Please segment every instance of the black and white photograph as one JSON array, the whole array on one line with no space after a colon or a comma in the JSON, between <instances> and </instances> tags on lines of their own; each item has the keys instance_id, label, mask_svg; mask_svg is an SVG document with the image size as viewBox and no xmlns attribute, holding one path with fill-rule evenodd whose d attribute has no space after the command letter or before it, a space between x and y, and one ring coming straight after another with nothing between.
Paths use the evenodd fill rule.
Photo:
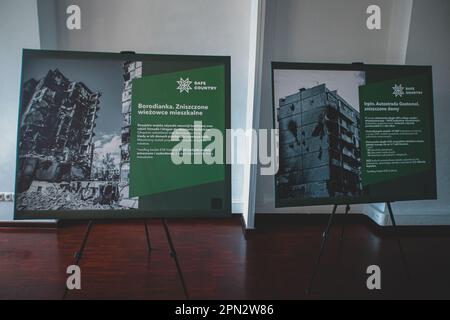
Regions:
<instances>
[{"instance_id":1,"label":"black and white photograph","mask_svg":"<svg viewBox=\"0 0 450 320\"><path fill-rule=\"evenodd\" d=\"M24 63L18 147L17 204L18 210L106 210L137 208L139 199L130 199L128 195L130 125L132 80L142 76L142 63L116 60L79 60L34 58Z\"/></svg>"},{"instance_id":2,"label":"black and white photograph","mask_svg":"<svg viewBox=\"0 0 450 320\"><path fill-rule=\"evenodd\" d=\"M274 69L274 108L275 126L279 131L279 167L275 185L277 202L294 199L302 199L340 197L354 197L362 195L361 173L360 124L359 103L359 86L365 85L365 73L360 71L296 70Z\"/></svg>"}]
</instances>

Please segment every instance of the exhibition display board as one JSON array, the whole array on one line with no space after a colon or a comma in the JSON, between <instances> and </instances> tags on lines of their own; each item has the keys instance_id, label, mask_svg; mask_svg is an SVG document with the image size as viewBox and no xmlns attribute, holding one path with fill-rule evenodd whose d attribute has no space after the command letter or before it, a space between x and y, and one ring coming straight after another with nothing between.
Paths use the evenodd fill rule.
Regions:
<instances>
[{"instance_id":1,"label":"exhibition display board","mask_svg":"<svg viewBox=\"0 0 450 320\"><path fill-rule=\"evenodd\" d=\"M222 217L231 214L231 171L225 160L226 142L226 131L230 126L230 58L217 56L183 56L122 53L100 53L24 50L23 57L17 155L15 219L59 219L207 217Z\"/></svg>"},{"instance_id":2,"label":"exhibition display board","mask_svg":"<svg viewBox=\"0 0 450 320\"><path fill-rule=\"evenodd\" d=\"M410 200L436 199L436 177L432 78L431 67L421 66L368 65L362 64L316 64L272 62L274 125L279 131L279 171L275 178L276 207L290 207L308 205L344 204L383 202Z\"/></svg>"}]
</instances>

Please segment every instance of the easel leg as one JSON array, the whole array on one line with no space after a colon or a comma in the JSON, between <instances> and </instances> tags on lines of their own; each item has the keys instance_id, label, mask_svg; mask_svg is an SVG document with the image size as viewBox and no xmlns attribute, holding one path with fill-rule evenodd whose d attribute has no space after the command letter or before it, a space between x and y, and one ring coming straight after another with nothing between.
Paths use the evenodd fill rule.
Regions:
<instances>
[{"instance_id":1,"label":"easel leg","mask_svg":"<svg viewBox=\"0 0 450 320\"><path fill-rule=\"evenodd\" d=\"M87 226L79 251L78 251L74 254L75 262L74 260L74 265L79 266L81 260L83 256L86 245L94 223L93 220L90 220ZM68 293L68 289L66 284L65 290L63 296L63 300L65 300Z\"/></svg>"},{"instance_id":2,"label":"easel leg","mask_svg":"<svg viewBox=\"0 0 450 320\"><path fill-rule=\"evenodd\" d=\"M152 249L151 244L149 230L147 222L147 219L144 219L144 223L146 236L147 249L149 254L151 254Z\"/></svg>"},{"instance_id":3,"label":"easel leg","mask_svg":"<svg viewBox=\"0 0 450 320\"><path fill-rule=\"evenodd\" d=\"M343 220L341 233L340 240L339 251L339 255L340 259L342 258L343 244L345 232L346 222L344 221ZM348 215L351 209L350 205L346 205L345 214L345 218Z\"/></svg>"},{"instance_id":4,"label":"easel leg","mask_svg":"<svg viewBox=\"0 0 450 320\"><path fill-rule=\"evenodd\" d=\"M320 251L315 264L314 267L310 280L308 289L306 291L307 294L310 294L312 291L315 279L320 265L321 259L323 255L325 249L326 243L329 237L329 232L330 232L333 221L334 216L336 213L337 209L337 205L336 206L335 204L332 212L329 218L328 224L323 235Z\"/></svg>"},{"instance_id":5,"label":"easel leg","mask_svg":"<svg viewBox=\"0 0 450 320\"><path fill-rule=\"evenodd\" d=\"M169 229L167 223L166 219L162 219L163 224L169 245L170 251L169 250L170 256L174 259L176 266L177 270L183 289L186 299L189 300L189 297L187 289L181 269L177 255L173 244Z\"/></svg>"},{"instance_id":6,"label":"easel leg","mask_svg":"<svg viewBox=\"0 0 450 320\"><path fill-rule=\"evenodd\" d=\"M405 270L407 277L408 280L412 279L411 274L410 274L406 258L404 254L404 252L400 237L398 233L397 226L393 212L390 201L386 203L388 208L388 209L393 228L396 235L399 248L401 257Z\"/></svg>"},{"instance_id":7,"label":"easel leg","mask_svg":"<svg viewBox=\"0 0 450 320\"><path fill-rule=\"evenodd\" d=\"M85 234L83 238L82 243L78 252L75 253L75 265L79 265L80 262L83 256L86 245L94 223L92 220L90 220L86 229Z\"/></svg>"},{"instance_id":8,"label":"easel leg","mask_svg":"<svg viewBox=\"0 0 450 320\"><path fill-rule=\"evenodd\" d=\"M345 221L342 226L342 230L340 239L341 243L344 239L345 231ZM350 205L346 205L345 214L346 217L350 211L351 208Z\"/></svg>"}]
</instances>

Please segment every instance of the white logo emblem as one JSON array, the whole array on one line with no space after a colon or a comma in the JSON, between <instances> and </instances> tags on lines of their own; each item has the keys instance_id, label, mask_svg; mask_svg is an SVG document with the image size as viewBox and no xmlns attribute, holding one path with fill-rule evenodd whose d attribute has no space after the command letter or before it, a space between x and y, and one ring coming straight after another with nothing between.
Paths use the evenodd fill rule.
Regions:
<instances>
[{"instance_id":1,"label":"white logo emblem","mask_svg":"<svg viewBox=\"0 0 450 320\"><path fill-rule=\"evenodd\" d=\"M402 97L405 93L404 88L401 84L399 85L395 84L393 88L392 86L393 91L393 95L396 97Z\"/></svg>"},{"instance_id":2,"label":"white logo emblem","mask_svg":"<svg viewBox=\"0 0 450 320\"><path fill-rule=\"evenodd\" d=\"M189 78L184 79L182 78L181 77L179 81L177 81L178 85L177 90L179 90L180 93L187 92L185 93L189 93L192 88L191 86L192 82Z\"/></svg>"}]
</instances>

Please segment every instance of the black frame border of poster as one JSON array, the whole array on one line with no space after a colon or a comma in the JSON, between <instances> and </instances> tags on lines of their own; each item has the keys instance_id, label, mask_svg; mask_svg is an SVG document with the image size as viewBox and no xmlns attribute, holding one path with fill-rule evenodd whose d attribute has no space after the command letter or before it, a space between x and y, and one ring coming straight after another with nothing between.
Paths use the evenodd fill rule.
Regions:
<instances>
[{"instance_id":1,"label":"black frame border of poster","mask_svg":"<svg viewBox=\"0 0 450 320\"><path fill-rule=\"evenodd\" d=\"M226 155L224 153L225 186L224 207L220 210L192 210L188 209L184 210L144 210L140 209L120 210L46 210L41 211L31 210L21 211L17 209L17 181L15 181L14 208L14 220L45 220L49 219L66 220L107 220L144 219L161 218L165 219L178 218L224 218L232 216L232 203L231 166L227 161ZM23 70L24 61L31 56L47 58L74 59L97 59L101 60L110 59L123 60L162 61L166 62L175 61L214 63L225 66L225 130L231 129L231 56L156 54L144 54L128 51L120 53L108 52L70 51L51 50L23 49L22 54L19 101L16 153L16 161L15 180L18 174L19 152L18 148L20 135L20 121L22 114L21 106L22 102ZM225 150L229 140L224 145ZM227 136L225 132L225 140Z\"/></svg>"},{"instance_id":2,"label":"black frame border of poster","mask_svg":"<svg viewBox=\"0 0 450 320\"><path fill-rule=\"evenodd\" d=\"M436 200L437 196L436 159L436 147L434 117L434 96L432 92L431 96L430 115L431 123L429 123L431 138L433 142L431 147L432 169L433 189L430 193L430 197L414 195L400 197L387 195L383 197L364 196L356 197L335 197L307 199L279 200L277 196L276 187L276 175L274 175L275 208L299 207L306 206L335 205L368 204L371 203L389 203L403 201ZM395 70L415 69L419 72L429 73L431 80L429 84L430 90L433 92L432 67L423 65L401 65L379 64L365 64L361 62L356 62L347 64L343 63L314 63L292 62L280 62L272 61L271 66L272 114L272 126L276 129L276 119L275 110L276 110L274 74L275 70L313 70L336 71L358 71L367 72L374 71L381 68Z\"/></svg>"}]
</instances>

